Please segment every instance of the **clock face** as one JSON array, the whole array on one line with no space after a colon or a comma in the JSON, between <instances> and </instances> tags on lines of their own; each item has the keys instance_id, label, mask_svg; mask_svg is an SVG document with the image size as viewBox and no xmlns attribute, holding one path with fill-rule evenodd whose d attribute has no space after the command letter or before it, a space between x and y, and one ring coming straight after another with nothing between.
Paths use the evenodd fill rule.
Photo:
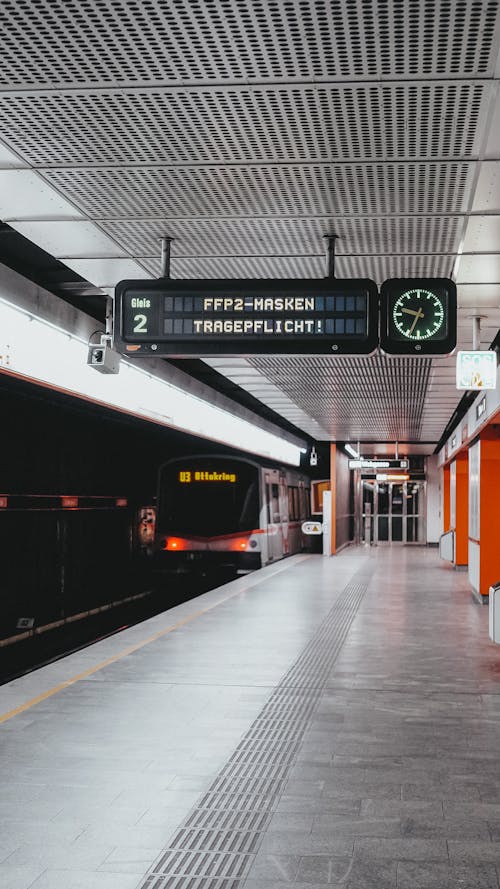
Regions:
<instances>
[{"instance_id":1,"label":"clock face","mask_svg":"<svg viewBox=\"0 0 500 889\"><path fill-rule=\"evenodd\" d=\"M381 313L380 334L381 349L387 354L420 356L427 355L450 355L456 346L456 331L457 299L456 285L452 280L444 278L397 278L384 281L380 289L380 309Z\"/></svg>"},{"instance_id":2,"label":"clock face","mask_svg":"<svg viewBox=\"0 0 500 889\"><path fill-rule=\"evenodd\" d=\"M418 342L433 339L441 339L446 333L446 322L445 303L443 297L428 289L415 287L404 292L394 301L392 309L392 320L396 334L406 339Z\"/></svg>"}]
</instances>

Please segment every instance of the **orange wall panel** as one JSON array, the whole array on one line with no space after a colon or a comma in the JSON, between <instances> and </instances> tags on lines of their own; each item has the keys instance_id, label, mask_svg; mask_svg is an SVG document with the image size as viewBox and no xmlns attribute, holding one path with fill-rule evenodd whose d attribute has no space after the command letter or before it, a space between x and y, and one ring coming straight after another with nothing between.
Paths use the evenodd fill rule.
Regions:
<instances>
[{"instance_id":1,"label":"orange wall panel","mask_svg":"<svg viewBox=\"0 0 500 889\"><path fill-rule=\"evenodd\" d=\"M500 579L499 513L500 509L500 428L496 426L489 426L481 433L480 458L480 592L483 596L488 595L489 587Z\"/></svg>"},{"instance_id":2,"label":"orange wall panel","mask_svg":"<svg viewBox=\"0 0 500 889\"><path fill-rule=\"evenodd\" d=\"M469 488L468 465L468 455L466 453L457 455L456 462L456 516L455 539L455 564L461 566L468 564L468 504Z\"/></svg>"}]
</instances>

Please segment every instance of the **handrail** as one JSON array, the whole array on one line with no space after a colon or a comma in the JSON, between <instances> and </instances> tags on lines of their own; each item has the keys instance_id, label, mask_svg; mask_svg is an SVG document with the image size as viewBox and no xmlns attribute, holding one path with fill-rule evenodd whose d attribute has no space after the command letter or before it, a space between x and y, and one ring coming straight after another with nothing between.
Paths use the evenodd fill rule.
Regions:
<instances>
[{"instance_id":1,"label":"handrail","mask_svg":"<svg viewBox=\"0 0 500 889\"><path fill-rule=\"evenodd\" d=\"M455 559L455 532L453 529L441 534L439 541L439 554L441 558L450 562L454 563Z\"/></svg>"}]
</instances>

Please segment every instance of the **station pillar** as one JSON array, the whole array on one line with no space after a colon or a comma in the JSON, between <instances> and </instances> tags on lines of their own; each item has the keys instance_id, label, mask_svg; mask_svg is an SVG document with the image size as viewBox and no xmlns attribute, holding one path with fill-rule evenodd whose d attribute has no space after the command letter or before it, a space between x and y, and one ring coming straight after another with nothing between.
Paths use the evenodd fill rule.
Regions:
<instances>
[{"instance_id":1,"label":"station pillar","mask_svg":"<svg viewBox=\"0 0 500 889\"><path fill-rule=\"evenodd\" d=\"M455 533L455 540L454 563L456 567L468 566L468 510L469 488L468 454L464 452L457 455L450 465L449 470L449 526Z\"/></svg>"},{"instance_id":2,"label":"station pillar","mask_svg":"<svg viewBox=\"0 0 500 889\"><path fill-rule=\"evenodd\" d=\"M500 426L491 425L481 432L480 438L469 448L469 579L473 589L483 600L488 594L490 586L500 580L499 521L500 517Z\"/></svg>"},{"instance_id":3,"label":"station pillar","mask_svg":"<svg viewBox=\"0 0 500 889\"><path fill-rule=\"evenodd\" d=\"M331 501L330 530L331 538L330 547L330 551L332 555L336 553L337 549L336 509L336 495L337 491L336 478L337 454L337 449L336 444L330 443L330 479Z\"/></svg>"},{"instance_id":4,"label":"station pillar","mask_svg":"<svg viewBox=\"0 0 500 889\"><path fill-rule=\"evenodd\" d=\"M352 482L352 473L349 468L349 457L335 444L331 443L330 448L331 511L331 553L335 554L353 541L353 529Z\"/></svg>"}]
</instances>

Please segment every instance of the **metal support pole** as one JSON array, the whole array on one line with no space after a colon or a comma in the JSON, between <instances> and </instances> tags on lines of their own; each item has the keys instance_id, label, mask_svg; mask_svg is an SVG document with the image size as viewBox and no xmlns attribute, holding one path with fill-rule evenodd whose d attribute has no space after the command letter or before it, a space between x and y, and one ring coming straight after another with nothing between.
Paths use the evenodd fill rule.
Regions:
<instances>
[{"instance_id":1,"label":"metal support pole","mask_svg":"<svg viewBox=\"0 0 500 889\"><path fill-rule=\"evenodd\" d=\"M397 440L395 443L395 459L398 460L399 460L399 445Z\"/></svg>"},{"instance_id":2,"label":"metal support pole","mask_svg":"<svg viewBox=\"0 0 500 889\"><path fill-rule=\"evenodd\" d=\"M113 297L107 297L106 300L105 330L106 336L113 336Z\"/></svg>"},{"instance_id":3,"label":"metal support pole","mask_svg":"<svg viewBox=\"0 0 500 889\"><path fill-rule=\"evenodd\" d=\"M165 236L160 239L161 249L160 272L160 278L170 278L170 269L171 243L173 238Z\"/></svg>"},{"instance_id":4,"label":"metal support pole","mask_svg":"<svg viewBox=\"0 0 500 889\"><path fill-rule=\"evenodd\" d=\"M477 315L472 317L473 323L472 351L480 350L480 342L481 320L481 316Z\"/></svg>"},{"instance_id":5,"label":"metal support pole","mask_svg":"<svg viewBox=\"0 0 500 889\"><path fill-rule=\"evenodd\" d=\"M338 236L334 234L330 234L324 236L327 240L327 273L326 277L331 279L335 279L335 242Z\"/></svg>"}]
</instances>

